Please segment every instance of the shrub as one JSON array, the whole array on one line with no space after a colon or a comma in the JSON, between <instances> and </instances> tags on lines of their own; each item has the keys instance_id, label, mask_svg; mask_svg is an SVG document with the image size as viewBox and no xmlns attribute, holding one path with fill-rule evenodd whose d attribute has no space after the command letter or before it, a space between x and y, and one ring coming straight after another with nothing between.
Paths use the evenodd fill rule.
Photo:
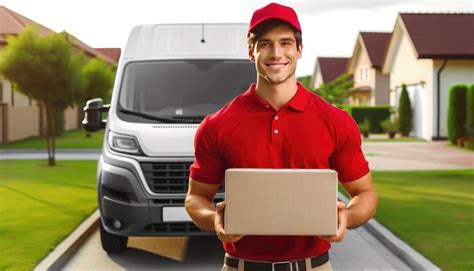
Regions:
<instances>
[{"instance_id":1,"label":"shrub","mask_svg":"<svg viewBox=\"0 0 474 271\"><path fill-rule=\"evenodd\" d=\"M390 118L387 118L387 119L381 122L380 125L384 131L384 132L389 133L395 133L399 131L399 126L398 119L396 119L393 121L392 122Z\"/></svg>"},{"instance_id":2,"label":"shrub","mask_svg":"<svg viewBox=\"0 0 474 271\"><path fill-rule=\"evenodd\" d=\"M474 137L474 84L471 84L468 90L467 89L466 100L466 131L469 136Z\"/></svg>"},{"instance_id":3,"label":"shrub","mask_svg":"<svg viewBox=\"0 0 474 271\"><path fill-rule=\"evenodd\" d=\"M353 106L353 107L344 105L342 108L350 113L354 120L358 123L363 123L367 118L370 123L370 133L383 133L382 129L379 124L384 120L390 117L391 107L389 106Z\"/></svg>"},{"instance_id":4,"label":"shrub","mask_svg":"<svg viewBox=\"0 0 474 271\"><path fill-rule=\"evenodd\" d=\"M365 118L363 122L359 123L358 124L360 132L365 136L363 137L368 137L371 128L371 124L368 118Z\"/></svg>"},{"instance_id":5,"label":"shrub","mask_svg":"<svg viewBox=\"0 0 474 271\"><path fill-rule=\"evenodd\" d=\"M448 138L451 144L456 144L456 142L459 137L463 137L467 135L466 128L466 94L469 87L465 84L456 84L451 86L449 93L448 116L447 120L448 132Z\"/></svg>"},{"instance_id":6,"label":"shrub","mask_svg":"<svg viewBox=\"0 0 474 271\"><path fill-rule=\"evenodd\" d=\"M408 136L411 131L413 127L412 121L413 115L413 113L410 100L407 89L406 84L403 84L401 93L399 101L398 113L399 119L399 125L400 125L399 129L403 137L404 136Z\"/></svg>"}]
</instances>

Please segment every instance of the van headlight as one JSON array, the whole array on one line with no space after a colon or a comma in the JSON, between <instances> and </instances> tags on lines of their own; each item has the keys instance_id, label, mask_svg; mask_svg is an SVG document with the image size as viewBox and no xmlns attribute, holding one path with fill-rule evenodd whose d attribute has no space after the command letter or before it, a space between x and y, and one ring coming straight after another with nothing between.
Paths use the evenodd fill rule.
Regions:
<instances>
[{"instance_id":1,"label":"van headlight","mask_svg":"<svg viewBox=\"0 0 474 271\"><path fill-rule=\"evenodd\" d=\"M113 150L119 152L126 153L137 154L141 153L140 148L138 142L135 137L127 135L117 134L113 132L110 131L108 135L108 146Z\"/></svg>"}]
</instances>

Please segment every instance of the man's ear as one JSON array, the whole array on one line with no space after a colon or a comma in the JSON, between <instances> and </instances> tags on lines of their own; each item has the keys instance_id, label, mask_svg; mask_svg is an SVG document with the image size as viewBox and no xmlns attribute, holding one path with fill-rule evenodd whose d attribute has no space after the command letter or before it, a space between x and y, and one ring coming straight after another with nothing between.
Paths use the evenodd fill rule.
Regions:
<instances>
[{"instance_id":1,"label":"man's ear","mask_svg":"<svg viewBox=\"0 0 474 271\"><path fill-rule=\"evenodd\" d=\"M249 46L248 50L249 58L251 62L255 62L255 57L253 51L254 46Z\"/></svg>"},{"instance_id":2,"label":"man's ear","mask_svg":"<svg viewBox=\"0 0 474 271\"><path fill-rule=\"evenodd\" d=\"M300 44L300 46L298 48L298 58L299 60L302 56L303 46L303 44Z\"/></svg>"}]
</instances>

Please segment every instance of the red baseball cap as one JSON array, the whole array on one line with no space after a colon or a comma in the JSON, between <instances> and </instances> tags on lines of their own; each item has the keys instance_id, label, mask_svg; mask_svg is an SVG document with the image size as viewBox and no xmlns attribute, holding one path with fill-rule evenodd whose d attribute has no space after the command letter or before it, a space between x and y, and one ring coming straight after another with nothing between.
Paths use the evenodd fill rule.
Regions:
<instances>
[{"instance_id":1,"label":"red baseball cap","mask_svg":"<svg viewBox=\"0 0 474 271\"><path fill-rule=\"evenodd\" d=\"M276 19L281 20L286 22L296 29L297 31L302 32L301 28L296 12L290 7L282 5L275 3L271 3L261 8L254 11L249 25L248 34L253 30L259 25L269 20Z\"/></svg>"}]
</instances>

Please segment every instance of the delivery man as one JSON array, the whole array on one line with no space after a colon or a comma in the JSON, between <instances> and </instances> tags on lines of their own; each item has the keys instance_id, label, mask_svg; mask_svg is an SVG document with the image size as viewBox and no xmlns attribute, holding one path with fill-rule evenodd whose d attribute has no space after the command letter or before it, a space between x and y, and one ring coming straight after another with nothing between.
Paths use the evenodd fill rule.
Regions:
<instances>
[{"instance_id":1,"label":"delivery man","mask_svg":"<svg viewBox=\"0 0 474 271\"><path fill-rule=\"evenodd\" d=\"M185 204L186 209L196 225L203 230L216 232L226 252L223 270L265 271L276 270L331 270L328 254L331 242L340 242L345 238L347 228L355 228L367 221L375 214L377 199L368 164L361 149L361 141L358 127L349 114L335 107L297 83L295 73L297 62L302 56L302 33L298 18L294 10L286 6L272 3L254 11L248 30L249 59L255 63L257 74L256 83L252 84L246 92L240 95L217 112L205 118L198 129L195 139L195 160L190 169L190 182ZM300 168L333 169L337 171L339 179L346 191L352 196L347 206L338 201L338 230L336 236L244 236L226 235L223 225L224 202L213 206L213 199L224 179L226 168Z\"/></svg>"}]
</instances>

